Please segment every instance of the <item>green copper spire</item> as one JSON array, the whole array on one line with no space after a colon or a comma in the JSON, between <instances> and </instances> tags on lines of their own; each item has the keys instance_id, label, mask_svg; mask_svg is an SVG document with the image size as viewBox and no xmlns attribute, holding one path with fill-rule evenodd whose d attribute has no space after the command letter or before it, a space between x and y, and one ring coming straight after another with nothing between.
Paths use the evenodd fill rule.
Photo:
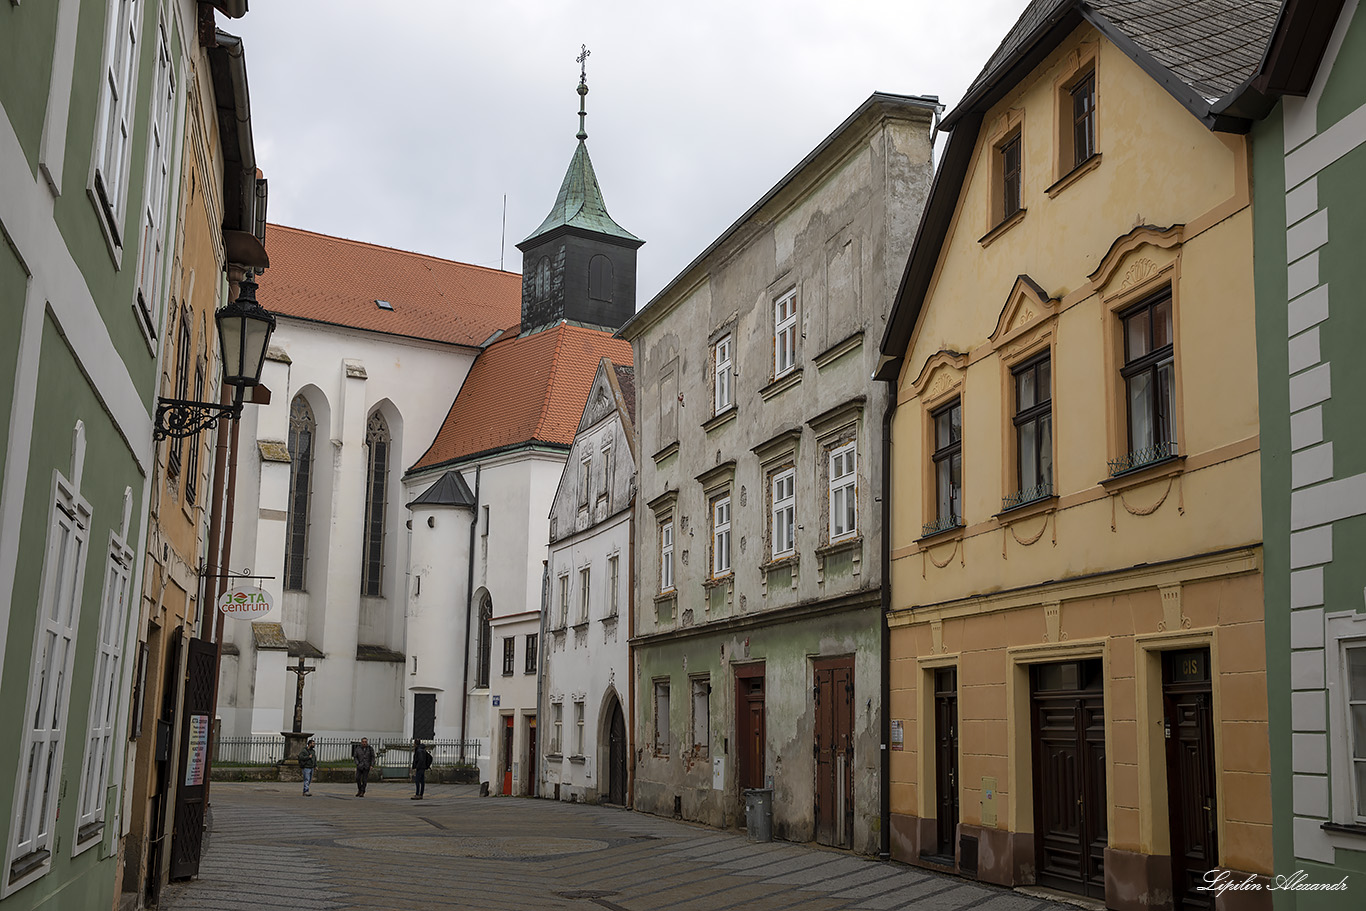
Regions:
<instances>
[{"instance_id":1,"label":"green copper spire","mask_svg":"<svg viewBox=\"0 0 1366 911\"><path fill-rule=\"evenodd\" d=\"M641 240L615 222L607 212L600 188L585 143L587 136L585 125L586 112L585 101L589 90L586 81L586 60L590 53L585 45L576 61L581 64L581 79L576 91L580 97L578 144L551 211L542 223L520 246L558 227L576 227L606 235L632 241Z\"/></svg>"}]
</instances>

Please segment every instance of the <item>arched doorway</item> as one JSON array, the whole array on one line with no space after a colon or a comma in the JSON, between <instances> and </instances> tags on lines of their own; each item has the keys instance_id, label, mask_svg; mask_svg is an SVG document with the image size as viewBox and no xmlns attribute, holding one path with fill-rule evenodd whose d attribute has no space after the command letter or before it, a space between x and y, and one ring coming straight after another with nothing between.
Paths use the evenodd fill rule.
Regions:
<instances>
[{"instance_id":1,"label":"arched doorway","mask_svg":"<svg viewBox=\"0 0 1366 911\"><path fill-rule=\"evenodd\" d=\"M609 712L609 721L607 727L607 751L608 761L606 802L623 807L626 802L627 764L628 748L624 716L619 699L613 698Z\"/></svg>"}]
</instances>

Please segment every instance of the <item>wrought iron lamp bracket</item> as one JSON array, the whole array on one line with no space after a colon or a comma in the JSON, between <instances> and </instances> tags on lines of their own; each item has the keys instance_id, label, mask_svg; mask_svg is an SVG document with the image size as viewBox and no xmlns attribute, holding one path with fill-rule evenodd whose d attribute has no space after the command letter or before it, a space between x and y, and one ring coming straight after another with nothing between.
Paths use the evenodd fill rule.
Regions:
<instances>
[{"instance_id":1,"label":"wrought iron lamp bracket","mask_svg":"<svg viewBox=\"0 0 1366 911\"><path fill-rule=\"evenodd\" d=\"M241 415L243 408L243 391L239 386L232 404L216 404L180 399L159 397L154 421L154 439L160 441L169 437L178 439L193 435L216 426L224 418L235 420Z\"/></svg>"}]
</instances>

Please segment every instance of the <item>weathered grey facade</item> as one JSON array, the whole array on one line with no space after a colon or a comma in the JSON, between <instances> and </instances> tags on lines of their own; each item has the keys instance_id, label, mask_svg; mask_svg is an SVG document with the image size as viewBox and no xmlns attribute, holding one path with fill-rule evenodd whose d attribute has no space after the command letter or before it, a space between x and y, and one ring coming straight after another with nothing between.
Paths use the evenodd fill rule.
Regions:
<instances>
[{"instance_id":1,"label":"weathered grey facade","mask_svg":"<svg viewBox=\"0 0 1366 911\"><path fill-rule=\"evenodd\" d=\"M632 367L601 359L550 511L549 601L543 624L543 666L539 714L545 727L540 741L542 780L537 793L567 801L627 805L630 764L628 724L631 694L629 669L631 521L635 490L634 376Z\"/></svg>"},{"instance_id":2,"label":"weathered grey facade","mask_svg":"<svg viewBox=\"0 0 1366 911\"><path fill-rule=\"evenodd\" d=\"M933 98L875 94L628 323L619 333L633 343L638 382L639 486L635 539L635 808L725 826L742 823L746 788L772 786L776 837L877 851L880 796L881 456L886 392L871 382L883 325L932 179L930 124L939 107Z\"/></svg>"}]
</instances>

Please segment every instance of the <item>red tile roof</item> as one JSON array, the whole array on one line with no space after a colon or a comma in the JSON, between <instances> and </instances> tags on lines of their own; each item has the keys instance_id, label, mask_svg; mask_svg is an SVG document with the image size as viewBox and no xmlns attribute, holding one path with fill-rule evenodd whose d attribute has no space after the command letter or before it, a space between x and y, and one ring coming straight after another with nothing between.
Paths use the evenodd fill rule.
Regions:
<instances>
[{"instance_id":1,"label":"red tile roof","mask_svg":"<svg viewBox=\"0 0 1366 911\"><path fill-rule=\"evenodd\" d=\"M462 345L479 346L498 330L518 322L520 314L521 275L282 226L270 224L266 233L272 266L259 279L258 301L275 314L364 330ZM376 300L388 301L393 310L378 307Z\"/></svg>"},{"instance_id":2,"label":"red tile roof","mask_svg":"<svg viewBox=\"0 0 1366 911\"><path fill-rule=\"evenodd\" d=\"M522 338L511 333L488 347L477 357L431 447L411 468L419 470L519 444L537 442L569 446L573 441L600 359L606 357L616 364L632 364L631 343L613 337L612 333L563 323Z\"/></svg>"}]
</instances>

